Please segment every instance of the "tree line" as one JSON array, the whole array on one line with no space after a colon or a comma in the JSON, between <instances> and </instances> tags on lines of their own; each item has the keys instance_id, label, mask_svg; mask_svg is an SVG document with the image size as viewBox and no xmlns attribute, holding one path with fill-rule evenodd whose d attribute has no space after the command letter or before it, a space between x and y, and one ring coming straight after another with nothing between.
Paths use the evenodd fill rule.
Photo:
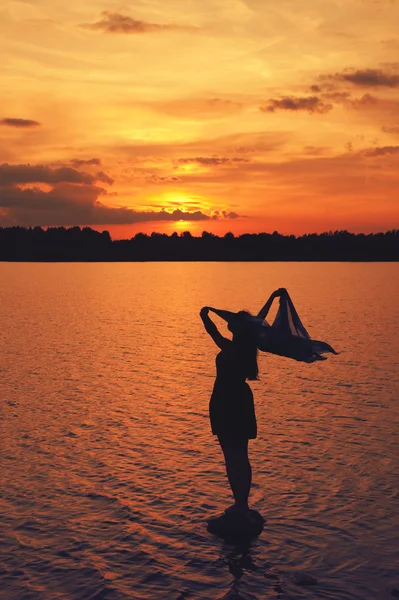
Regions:
<instances>
[{"instance_id":1,"label":"tree line","mask_svg":"<svg viewBox=\"0 0 399 600\"><path fill-rule=\"evenodd\" d=\"M355 234L345 230L328 232L319 234L313 233L299 236L278 234L279 232L235 235L230 232L221 237L205 231L199 236L194 236L188 231L173 234L153 233L149 235L140 232L130 239L122 240L112 240L108 231L99 232L88 227L58 227L40 228L10 227L0 228L0 260L5 261L399 261L399 230L395 229L383 233Z\"/></svg>"}]
</instances>

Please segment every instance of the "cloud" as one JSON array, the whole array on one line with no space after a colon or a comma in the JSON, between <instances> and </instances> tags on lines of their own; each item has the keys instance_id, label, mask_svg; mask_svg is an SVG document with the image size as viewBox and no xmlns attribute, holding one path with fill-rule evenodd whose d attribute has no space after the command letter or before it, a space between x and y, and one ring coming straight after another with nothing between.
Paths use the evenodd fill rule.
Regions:
<instances>
[{"instance_id":1,"label":"cloud","mask_svg":"<svg viewBox=\"0 0 399 600\"><path fill-rule=\"evenodd\" d=\"M368 93L364 95L360 98L356 98L348 101L349 104L354 108L358 110L359 110L376 106L379 102L378 98Z\"/></svg>"},{"instance_id":2,"label":"cloud","mask_svg":"<svg viewBox=\"0 0 399 600\"><path fill-rule=\"evenodd\" d=\"M90 159L73 159L69 162L75 166L94 165L98 166L101 165L101 159L97 158L94 158Z\"/></svg>"},{"instance_id":3,"label":"cloud","mask_svg":"<svg viewBox=\"0 0 399 600\"><path fill-rule=\"evenodd\" d=\"M170 183L173 184L178 183L182 180L178 177L176 176L159 176L154 174L147 177L147 181L151 183L160 184L166 184Z\"/></svg>"},{"instance_id":4,"label":"cloud","mask_svg":"<svg viewBox=\"0 0 399 600\"><path fill-rule=\"evenodd\" d=\"M200 118L207 119L222 118L227 115L231 115L242 110L243 103L227 99L213 98L185 98L162 102L151 103L150 107L164 114L185 119L196 119Z\"/></svg>"},{"instance_id":5,"label":"cloud","mask_svg":"<svg viewBox=\"0 0 399 600\"><path fill-rule=\"evenodd\" d=\"M217 217L205 213L200 210L182 210L178 207L174 210L149 210L137 211L128 207L108 206L98 199L111 196L106 189L95 184L96 180L109 184L114 181L102 171L93 176L70 168L53 169L45 166L17 165L2 164L0 168L0 225L50 226L55 225L96 225L129 224L154 221L206 221ZM237 218L236 213L225 213L222 218ZM40 183L47 183L51 189L41 189Z\"/></svg>"},{"instance_id":6,"label":"cloud","mask_svg":"<svg viewBox=\"0 0 399 600\"><path fill-rule=\"evenodd\" d=\"M114 179L113 179L105 173L102 171L101 171L96 174L95 179L104 183L108 183L106 184L111 185L114 183Z\"/></svg>"},{"instance_id":7,"label":"cloud","mask_svg":"<svg viewBox=\"0 0 399 600\"><path fill-rule=\"evenodd\" d=\"M394 99L377 97L369 93L367 93L359 98L352 98L350 97L346 100L341 101L343 105L360 111L370 111L378 114L383 117L392 116L394 119L398 113L399 107L399 103L398 99Z\"/></svg>"},{"instance_id":8,"label":"cloud","mask_svg":"<svg viewBox=\"0 0 399 600\"><path fill-rule=\"evenodd\" d=\"M77 194L77 187L70 184L62 184L47 192L37 188L29 189L22 189L15 187L1 188L0 193L0 226L15 225L34 226L39 225L43 226L60 225L68 226L79 225L96 225L129 224L156 221L206 221L216 218L199 211L187 211L176 209L170 212L163 209L159 211L138 211L125 207L114 207L108 206L98 200L99 195L106 194L106 191L95 186L85 185L81 186ZM224 218L236 218L235 213L227 213Z\"/></svg>"},{"instance_id":9,"label":"cloud","mask_svg":"<svg viewBox=\"0 0 399 600\"><path fill-rule=\"evenodd\" d=\"M357 86L366 87L389 87L394 88L399 87L399 74L387 73L380 69L361 69L359 70L353 70L349 72L339 73L327 76L327 79L332 79L338 81L342 81L350 83Z\"/></svg>"},{"instance_id":10,"label":"cloud","mask_svg":"<svg viewBox=\"0 0 399 600\"><path fill-rule=\"evenodd\" d=\"M332 104L326 103L317 96L301 97L289 97L287 96L280 99L269 99L267 104L265 106L261 106L260 109L263 112L274 112L277 110L300 111L306 111L312 114L315 113L323 114L329 111L333 108Z\"/></svg>"},{"instance_id":11,"label":"cloud","mask_svg":"<svg viewBox=\"0 0 399 600\"><path fill-rule=\"evenodd\" d=\"M34 120L18 118L4 118L0 120L0 125L1 125L18 128L28 128L40 126L39 122Z\"/></svg>"},{"instance_id":12,"label":"cloud","mask_svg":"<svg viewBox=\"0 0 399 600\"><path fill-rule=\"evenodd\" d=\"M180 220L195 221L199 221L208 220L212 219L212 217L203 213L203 212L198 210L193 212L183 211L179 209L175 209L172 213L162 210L159 212L151 213L153 212L145 213L140 213L143 215L148 215L151 217L147 220L159 220L176 221ZM156 215L156 219L152 217Z\"/></svg>"},{"instance_id":13,"label":"cloud","mask_svg":"<svg viewBox=\"0 0 399 600\"><path fill-rule=\"evenodd\" d=\"M0 187L0 214L6 209L7 215L18 215L22 216L22 220L20 224L26 224L25 214L33 216L41 214L46 214L53 223L52 218L57 215L62 215L65 219L68 213L80 212L89 208L96 202L98 197L102 194L107 194L106 190L94 185L86 185L76 186L69 183L56 184L50 191L43 190L38 187L21 188L15 185L12 185ZM37 220L34 222L38 223L41 221Z\"/></svg>"},{"instance_id":14,"label":"cloud","mask_svg":"<svg viewBox=\"0 0 399 600\"><path fill-rule=\"evenodd\" d=\"M83 24L82 27L93 30L99 30L105 33L139 34L155 32L172 31L193 31L199 28L191 26L184 26L173 24L162 24L150 23L133 19L132 17L115 12L115 13L108 11L101 11L102 19L94 23L88 24Z\"/></svg>"},{"instance_id":15,"label":"cloud","mask_svg":"<svg viewBox=\"0 0 399 600\"><path fill-rule=\"evenodd\" d=\"M303 153L308 156L322 156L331 151L331 148L326 146L314 146L310 145L312 146L305 146L303 149Z\"/></svg>"},{"instance_id":16,"label":"cloud","mask_svg":"<svg viewBox=\"0 0 399 600\"><path fill-rule=\"evenodd\" d=\"M381 147L378 147L370 149L363 151L363 155L367 157L376 157L388 155L399 154L399 146L385 146Z\"/></svg>"},{"instance_id":17,"label":"cloud","mask_svg":"<svg viewBox=\"0 0 399 600\"><path fill-rule=\"evenodd\" d=\"M398 135L399 133L399 125L394 125L392 126L383 126L382 129L385 133L392 133L390 134Z\"/></svg>"},{"instance_id":18,"label":"cloud","mask_svg":"<svg viewBox=\"0 0 399 600\"><path fill-rule=\"evenodd\" d=\"M10 165L6 163L0 166L0 185L35 183L42 183L53 184L63 182L67 182L77 184L92 184L97 180L101 181L105 183L112 184L113 180L101 171L95 176L89 174L69 167L53 168L40 165Z\"/></svg>"},{"instance_id":19,"label":"cloud","mask_svg":"<svg viewBox=\"0 0 399 600\"><path fill-rule=\"evenodd\" d=\"M398 100L393 98L382 98L368 92L359 97L354 97L349 91L341 91L334 86L327 84L324 89L327 90L319 94L323 102L330 102L351 109L366 111L397 113L399 106Z\"/></svg>"},{"instance_id":20,"label":"cloud","mask_svg":"<svg viewBox=\"0 0 399 600\"><path fill-rule=\"evenodd\" d=\"M136 161L140 162L151 160L163 161L167 162L171 157L177 159L181 156L185 157L196 156L204 156L211 148L214 153L245 153L274 152L280 149L285 144L290 142L292 133L285 131L272 132L268 131L255 131L247 133L238 133L186 142L177 142L172 144L168 142L158 143L126 143L114 146L113 150L117 153L124 156L129 163Z\"/></svg>"},{"instance_id":21,"label":"cloud","mask_svg":"<svg viewBox=\"0 0 399 600\"><path fill-rule=\"evenodd\" d=\"M237 153L246 154L252 154L255 152L255 148L254 147L244 146L240 146L233 148L233 151Z\"/></svg>"},{"instance_id":22,"label":"cloud","mask_svg":"<svg viewBox=\"0 0 399 600\"><path fill-rule=\"evenodd\" d=\"M344 103L352 96L349 92L335 91L331 91L329 92L323 93L322 96L323 100L328 100L339 104Z\"/></svg>"},{"instance_id":23,"label":"cloud","mask_svg":"<svg viewBox=\"0 0 399 600\"><path fill-rule=\"evenodd\" d=\"M188 158L178 158L176 162L180 164L187 164L194 163L206 166L234 165L236 163L243 163L248 162L248 159L243 157L196 157L192 158L190 157Z\"/></svg>"}]
</instances>

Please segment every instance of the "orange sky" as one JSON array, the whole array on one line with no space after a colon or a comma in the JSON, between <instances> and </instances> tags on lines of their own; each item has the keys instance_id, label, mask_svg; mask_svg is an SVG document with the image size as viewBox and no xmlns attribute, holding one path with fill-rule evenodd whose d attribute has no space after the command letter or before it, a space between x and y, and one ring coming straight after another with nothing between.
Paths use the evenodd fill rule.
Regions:
<instances>
[{"instance_id":1,"label":"orange sky","mask_svg":"<svg viewBox=\"0 0 399 600\"><path fill-rule=\"evenodd\" d=\"M383 231L399 227L399 0L316 0L267 2L263 0L139 0L134 3L45 0L3 0L0 10L0 225L89 225L109 230L113 237L129 237L138 232L190 230L195 236L206 230L219 234L268 231L297 234L342 229L358 232Z\"/></svg>"}]
</instances>

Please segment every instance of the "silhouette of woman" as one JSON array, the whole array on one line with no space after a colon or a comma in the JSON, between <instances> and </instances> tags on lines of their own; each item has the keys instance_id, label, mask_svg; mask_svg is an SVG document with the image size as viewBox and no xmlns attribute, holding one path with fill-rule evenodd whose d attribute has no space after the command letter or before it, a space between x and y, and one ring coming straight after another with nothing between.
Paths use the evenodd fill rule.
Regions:
<instances>
[{"instance_id":1,"label":"silhouette of woman","mask_svg":"<svg viewBox=\"0 0 399 600\"><path fill-rule=\"evenodd\" d=\"M209 406L212 433L217 436L224 455L227 476L235 503L224 511L226 515L245 516L249 511L248 500L252 479L252 470L248 455L248 441L257 437L257 425L252 391L246 380L258 380L257 349L257 339L252 335L247 325L250 313L243 311L236 313L204 306L200 312L205 329L220 349L216 359L217 374ZM228 328L233 334L232 341L221 334L209 316L210 310L228 322ZM274 299L281 294L282 290L276 290L258 314L264 320Z\"/></svg>"}]
</instances>

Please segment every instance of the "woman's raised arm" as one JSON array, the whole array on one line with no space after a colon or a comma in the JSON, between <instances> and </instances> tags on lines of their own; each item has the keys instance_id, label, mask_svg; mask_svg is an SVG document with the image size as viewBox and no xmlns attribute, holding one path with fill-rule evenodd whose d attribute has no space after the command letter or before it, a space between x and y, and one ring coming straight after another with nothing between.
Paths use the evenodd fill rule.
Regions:
<instances>
[{"instance_id":1,"label":"woman's raised arm","mask_svg":"<svg viewBox=\"0 0 399 600\"><path fill-rule=\"evenodd\" d=\"M224 337L218 330L216 326L210 318L208 313L210 309L209 307L203 307L200 312L200 316L203 322L206 331L212 338L216 344L221 350L225 350L230 347L232 343L229 339Z\"/></svg>"},{"instance_id":2,"label":"woman's raised arm","mask_svg":"<svg viewBox=\"0 0 399 600\"><path fill-rule=\"evenodd\" d=\"M278 288L280 289L274 291L269 298L265 304L259 312L257 316L263 319L265 319L268 313L275 298L281 296L285 293L286 293L286 289L284 288Z\"/></svg>"},{"instance_id":3,"label":"woman's raised arm","mask_svg":"<svg viewBox=\"0 0 399 600\"><path fill-rule=\"evenodd\" d=\"M219 309L218 309L211 307L207 307L208 309L216 314L227 322L228 322L237 315L236 314L236 313L230 311Z\"/></svg>"}]
</instances>

